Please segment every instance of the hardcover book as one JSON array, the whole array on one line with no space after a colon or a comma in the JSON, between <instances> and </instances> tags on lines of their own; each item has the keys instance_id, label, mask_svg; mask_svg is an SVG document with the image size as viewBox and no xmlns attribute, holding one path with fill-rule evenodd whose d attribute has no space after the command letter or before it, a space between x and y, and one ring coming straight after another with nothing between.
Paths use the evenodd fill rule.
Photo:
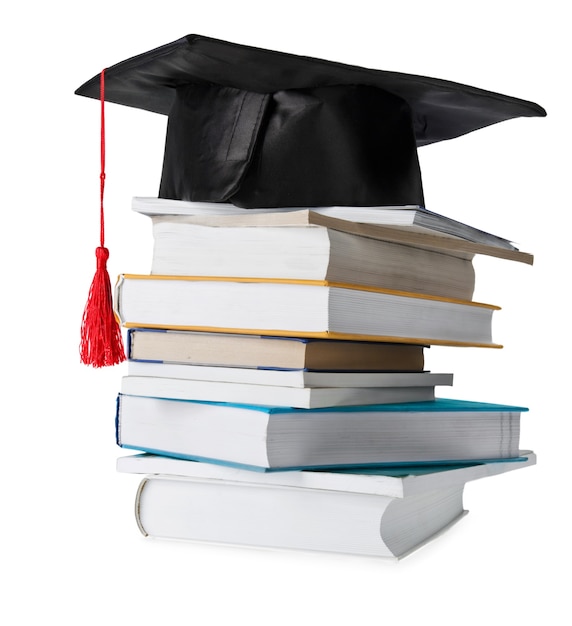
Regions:
<instances>
[{"instance_id":1,"label":"hardcover book","mask_svg":"<svg viewBox=\"0 0 572 626\"><path fill-rule=\"evenodd\" d=\"M390 343L292 337L279 337L249 334L214 333L142 328L129 328L127 332L128 357L132 360L233 368L256 368L294 370L358 372L421 372L424 367L424 346Z\"/></svg>"},{"instance_id":2,"label":"hardcover book","mask_svg":"<svg viewBox=\"0 0 572 626\"><path fill-rule=\"evenodd\" d=\"M141 533L150 537L223 543L246 546L311 550L355 554L396 560L404 557L444 532L467 513L463 505L463 493L466 482L527 467L536 463L535 454L521 450L521 456L513 462L478 463L464 466L421 467L336 471L296 471L261 474L242 469L148 455L134 455L117 459L117 469L121 472L147 475L141 480L136 496L135 517Z\"/></svg>"},{"instance_id":3,"label":"hardcover book","mask_svg":"<svg viewBox=\"0 0 572 626\"><path fill-rule=\"evenodd\" d=\"M492 316L498 306L468 301L448 299L406 292L392 291L321 281L291 281L185 276L169 276L124 274L120 276L116 288L116 313L123 326L242 333L409 343L488 347L500 347L492 341Z\"/></svg>"},{"instance_id":4,"label":"hardcover book","mask_svg":"<svg viewBox=\"0 0 572 626\"><path fill-rule=\"evenodd\" d=\"M271 406L191 401L118 394L116 423L117 442L121 447L175 457L245 466L258 470L322 467L458 462L463 461L511 459L519 456L520 417L525 408L513 406L445 399L423 402L307 409Z\"/></svg>"}]
</instances>

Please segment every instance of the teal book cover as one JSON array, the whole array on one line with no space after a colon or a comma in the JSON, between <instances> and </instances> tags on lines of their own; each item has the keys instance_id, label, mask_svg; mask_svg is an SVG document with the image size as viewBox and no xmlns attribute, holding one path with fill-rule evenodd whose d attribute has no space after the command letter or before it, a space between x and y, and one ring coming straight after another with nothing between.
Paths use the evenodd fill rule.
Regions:
<instances>
[{"instance_id":1,"label":"teal book cover","mask_svg":"<svg viewBox=\"0 0 572 626\"><path fill-rule=\"evenodd\" d=\"M172 400L164 398L160 400L168 402L202 405L217 407L233 408L283 417L289 415L295 416L321 414L393 413L442 414L452 413L459 414L466 413L468 417L481 413L516 414L529 410L520 406L440 398L433 401L395 404L379 404L311 409L301 409L282 407L185 400ZM174 458L211 463L263 472L309 469L338 469L343 467L347 471L375 471L375 468L393 468L398 470L412 465L411 459L405 462L393 461L378 463L358 463L302 465L283 466L276 468L251 465L226 459L207 457L194 454L186 454L181 451L175 453L169 450L159 449L148 446L133 446L121 440L120 410L122 398L130 396L120 393L117 397L117 405L115 423L117 445L123 448ZM415 466L433 468L442 466L461 465L503 461L507 462L516 461L519 455L515 454L499 458L476 458L466 459L453 457L415 461Z\"/></svg>"},{"instance_id":2,"label":"teal book cover","mask_svg":"<svg viewBox=\"0 0 572 626\"><path fill-rule=\"evenodd\" d=\"M410 413L429 412L433 413L448 412L527 412L528 408L520 406L441 398L429 401L406 403L355 405L351 406L327 407L308 409L265 405L245 404L192 400L168 399L174 402L186 402L209 405L233 407L272 414L309 414L339 412L347 413L368 412L395 412ZM118 402L123 394L119 394Z\"/></svg>"}]
</instances>

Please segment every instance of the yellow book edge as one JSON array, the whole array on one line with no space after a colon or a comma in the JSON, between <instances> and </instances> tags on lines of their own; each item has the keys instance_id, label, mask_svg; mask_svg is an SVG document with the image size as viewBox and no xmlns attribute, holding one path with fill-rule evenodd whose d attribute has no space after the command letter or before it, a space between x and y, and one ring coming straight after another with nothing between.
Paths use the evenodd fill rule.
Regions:
<instances>
[{"instance_id":1,"label":"yellow book edge","mask_svg":"<svg viewBox=\"0 0 572 626\"><path fill-rule=\"evenodd\" d=\"M115 316L119 324L126 328L146 328L216 333L231 333L235 334L329 339L422 345L435 345L459 347L472 347L501 349L503 345L494 343L471 342L431 339L421 337L417 338L331 332L332 331L310 332L299 331L295 333L277 329L243 329L243 328L154 324L133 322L124 322L116 309ZM289 284L331 287L373 292L399 296L447 302L480 307L496 310L500 310L500 306L422 294L320 280L304 280L228 277L189 276L122 274L118 278L116 288L117 290L124 279L139 280L164 280L187 281Z\"/></svg>"},{"instance_id":2,"label":"yellow book edge","mask_svg":"<svg viewBox=\"0 0 572 626\"><path fill-rule=\"evenodd\" d=\"M358 334L333 332L329 331L317 332L307 332L301 331L294 333L286 331L273 329L249 329L202 326L164 325L144 323L128 322L122 323L116 313L117 320L125 328L141 328L218 333L230 333L234 334L291 337L373 342L424 345L436 345L458 347L469 347L503 349L502 344L490 343L465 342L419 338Z\"/></svg>"},{"instance_id":3,"label":"yellow book edge","mask_svg":"<svg viewBox=\"0 0 572 626\"><path fill-rule=\"evenodd\" d=\"M387 294L397 296L437 301L487 308L500 311L501 306L478 302L420 293L386 289L370 286L346 283L341 283L323 280L282 279L276 278L241 277L199 276L144 274L129 274L125 273L119 275L117 282L118 286L124 279L135 280L189 281L198 282L219 282L242 283L289 284L327 287Z\"/></svg>"}]
</instances>

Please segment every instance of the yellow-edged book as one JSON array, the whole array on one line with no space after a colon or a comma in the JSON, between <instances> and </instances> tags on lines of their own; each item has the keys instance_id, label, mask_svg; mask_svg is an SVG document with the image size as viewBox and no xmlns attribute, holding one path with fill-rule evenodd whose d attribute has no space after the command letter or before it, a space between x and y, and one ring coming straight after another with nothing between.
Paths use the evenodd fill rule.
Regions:
<instances>
[{"instance_id":1,"label":"yellow-edged book","mask_svg":"<svg viewBox=\"0 0 572 626\"><path fill-rule=\"evenodd\" d=\"M502 347L492 341L492 316L498 306L468 301L325 281L312 281L218 277L171 276L122 274L117 281L115 302L117 319L126 327L159 328L281 336L314 337L421 344L485 347Z\"/></svg>"}]
</instances>

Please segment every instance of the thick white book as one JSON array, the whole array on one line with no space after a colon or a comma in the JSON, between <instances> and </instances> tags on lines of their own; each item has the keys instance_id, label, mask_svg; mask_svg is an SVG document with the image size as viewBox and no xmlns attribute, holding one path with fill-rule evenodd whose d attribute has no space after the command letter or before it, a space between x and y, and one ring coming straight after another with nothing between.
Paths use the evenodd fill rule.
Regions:
<instances>
[{"instance_id":1,"label":"thick white book","mask_svg":"<svg viewBox=\"0 0 572 626\"><path fill-rule=\"evenodd\" d=\"M331 207L266 210L246 210L235 207L157 199L140 199L143 206L148 202L155 207L148 214L152 220L153 246L151 273L155 275L225 277L294 280L320 280L469 300L474 296L475 275L472 259L477 253L532 264L533 256L520 252L506 241L417 207ZM457 237L464 230L468 231L467 238Z\"/></svg>"},{"instance_id":2,"label":"thick white book","mask_svg":"<svg viewBox=\"0 0 572 626\"><path fill-rule=\"evenodd\" d=\"M519 455L520 419L523 407L438 398L434 401L305 409L288 407L210 402L121 394L117 397L116 440L121 447L179 458L201 460L250 468L261 472L297 468L458 462L509 459Z\"/></svg>"},{"instance_id":3,"label":"thick white book","mask_svg":"<svg viewBox=\"0 0 572 626\"><path fill-rule=\"evenodd\" d=\"M129 376L168 378L188 380L264 385L303 388L316 387L331 388L335 387L358 388L386 388L451 386L453 382L453 373L413 372L356 372L291 370L209 366L129 360L127 364L127 372Z\"/></svg>"},{"instance_id":4,"label":"thick white book","mask_svg":"<svg viewBox=\"0 0 572 626\"><path fill-rule=\"evenodd\" d=\"M118 460L117 469L122 472L147 474L141 481L136 493L135 516L140 531L147 537L208 542L255 547L320 551L385 558L393 561L401 559L443 533L467 513L463 505L463 490L467 481L533 465L536 457L531 453L517 462L482 464L464 468L406 469L385 475L373 472L368 474L301 471L261 475L253 472L188 461L148 456L124 457Z\"/></svg>"},{"instance_id":5,"label":"thick white book","mask_svg":"<svg viewBox=\"0 0 572 626\"><path fill-rule=\"evenodd\" d=\"M435 250L380 239L373 236L356 234L311 224L241 226L207 225L188 223L188 219L180 216L153 217L153 251L151 274L169 275L230 276L246 278L274 278L294 280L325 280L471 300L474 291L475 275L471 253ZM281 214L271 216L285 218Z\"/></svg>"},{"instance_id":6,"label":"thick white book","mask_svg":"<svg viewBox=\"0 0 572 626\"><path fill-rule=\"evenodd\" d=\"M122 274L117 281L115 303L117 317L125 327L140 327L281 336L312 337L389 342L487 347L500 347L492 341L492 317L498 306L470 301L442 298L413 293L370 288L324 281L291 281L185 276L167 276Z\"/></svg>"}]
</instances>

